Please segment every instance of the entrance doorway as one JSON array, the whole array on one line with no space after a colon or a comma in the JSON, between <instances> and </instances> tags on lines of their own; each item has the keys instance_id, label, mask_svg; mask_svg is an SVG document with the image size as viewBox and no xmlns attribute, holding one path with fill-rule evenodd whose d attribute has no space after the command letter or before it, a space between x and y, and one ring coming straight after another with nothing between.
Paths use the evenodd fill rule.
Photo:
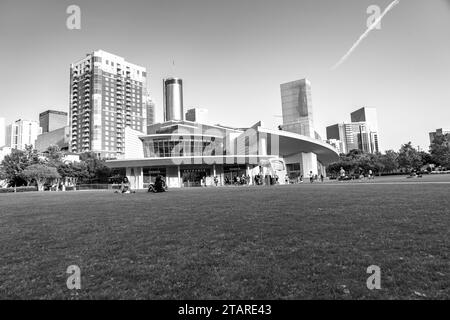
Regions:
<instances>
[{"instance_id":1,"label":"entrance doorway","mask_svg":"<svg viewBox=\"0 0 450 320\"><path fill-rule=\"evenodd\" d=\"M201 182L204 181L211 176L211 169L207 168L192 168L190 169L182 169L181 172L182 182L184 187L199 187L205 184L204 183Z\"/></svg>"}]
</instances>

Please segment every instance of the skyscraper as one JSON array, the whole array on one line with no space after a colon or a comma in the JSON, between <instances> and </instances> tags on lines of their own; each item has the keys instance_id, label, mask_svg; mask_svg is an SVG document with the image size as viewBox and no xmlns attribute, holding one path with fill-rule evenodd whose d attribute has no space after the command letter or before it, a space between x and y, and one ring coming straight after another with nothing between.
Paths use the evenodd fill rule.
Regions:
<instances>
[{"instance_id":1,"label":"skyscraper","mask_svg":"<svg viewBox=\"0 0 450 320\"><path fill-rule=\"evenodd\" d=\"M35 146L36 140L38 136L43 132L39 125L37 121L33 121L23 120L19 119L12 124L7 127L6 142L6 146L13 148L11 149L25 150L26 146Z\"/></svg>"},{"instance_id":2,"label":"skyscraper","mask_svg":"<svg viewBox=\"0 0 450 320\"><path fill-rule=\"evenodd\" d=\"M186 113L186 120L203 124L206 124L208 120L208 111L207 109L197 108L190 108Z\"/></svg>"},{"instance_id":3,"label":"skyscraper","mask_svg":"<svg viewBox=\"0 0 450 320\"><path fill-rule=\"evenodd\" d=\"M57 111L52 110L48 110L44 112L39 114L39 124L42 129L42 133L45 133L60 129L66 126L68 120L68 116L67 112Z\"/></svg>"},{"instance_id":4,"label":"skyscraper","mask_svg":"<svg viewBox=\"0 0 450 320\"><path fill-rule=\"evenodd\" d=\"M378 125L377 112L376 108L372 107L363 107L351 113L351 122L363 122L367 123L367 126L370 131L374 132L378 132Z\"/></svg>"},{"instance_id":5,"label":"skyscraper","mask_svg":"<svg viewBox=\"0 0 450 320\"><path fill-rule=\"evenodd\" d=\"M147 121L147 126L154 124L156 119L156 106L155 104L149 95L147 95L146 100ZM147 133L147 129L145 127L145 133Z\"/></svg>"},{"instance_id":6,"label":"skyscraper","mask_svg":"<svg viewBox=\"0 0 450 320\"><path fill-rule=\"evenodd\" d=\"M349 151L357 149L369 153L373 153L380 152L378 132L378 125L376 109L365 107L351 113L351 123L341 123L326 127L327 137L328 140L338 140L342 142L343 147L341 151L344 153L348 153Z\"/></svg>"},{"instance_id":7,"label":"skyscraper","mask_svg":"<svg viewBox=\"0 0 450 320\"><path fill-rule=\"evenodd\" d=\"M183 95L183 83L182 79L176 78L169 78L163 80L163 87L164 109L164 121L177 120L184 120Z\"/></svg>"},{"instance_id":8,"label":"skyscraper","mask_svg":"<svg viewBox=\"0 0 450 320\"><path fill-rule=\"evenodd\" d=\"M147 124L146 91L147 81L147 73L146 68L127 62L124 58L99 50L86 55L86 57L70 66L70 98L71 151L78 153L92 151L101 157L116 158L123 156L125 150L124 131L126 126L143 133Z\"/></svg>"},{"instance_id":9,"label":"skyscraper","mask_svg":"<svg viewBox=\"0 0 450 320\"><path fill-rule=\"evenodd\" d=\"M379 135L378 123L377 112L376 108L372 107L363 107L351 113L351 123L365 123L365 129L368 136L368 140L369 148L370 152L374 153L376 152L380 152L381 148L380 146Z\"/></svg>"},{"instance_id":10,"label":"skyscraper","mask_svg":"<svg viewBox=\"0 0 450 320\"><path fill-rule=\"evenodd\" d=\"M296 133L310 137L315 139L315 133L313 121L312 99L311 94L311 83L306 79L302 79L283 84L281 84L281 93L282 105L283 123L281 127L283 130Z\"/></svg>"}]
</instances>

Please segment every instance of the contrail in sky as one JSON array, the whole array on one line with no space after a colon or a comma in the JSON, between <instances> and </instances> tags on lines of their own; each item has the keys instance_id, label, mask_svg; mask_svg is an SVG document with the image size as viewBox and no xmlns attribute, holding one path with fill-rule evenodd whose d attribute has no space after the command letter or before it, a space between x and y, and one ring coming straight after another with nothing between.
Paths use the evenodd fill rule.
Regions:
<instances>
[{"instance_id":1,"label":"contrail in sky","mask_svg":"<svg viewBox=\"0 0 450 320\"><path fill-rule=\"evenodd\" d=\"M381 21L386 14L390 11L398 4L399 4L400 0L394 0L384 11L368 28L360 37L354 44L346 54L332 67L332 71L333 70L340 66L346 60L362 41L362 40L366 38L371 31L376 28L376 27Z\"/></svg>"}]
</instances>

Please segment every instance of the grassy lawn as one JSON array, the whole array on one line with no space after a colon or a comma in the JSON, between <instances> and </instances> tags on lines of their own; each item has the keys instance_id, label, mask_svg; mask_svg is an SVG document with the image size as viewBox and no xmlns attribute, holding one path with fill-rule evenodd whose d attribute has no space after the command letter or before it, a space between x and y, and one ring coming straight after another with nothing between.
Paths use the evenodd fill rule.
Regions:
<instances>
[{"instance_id":1,"label":"grassy lawn","mask_svg":"<svg viewBox=\"0 0 450 320\"><path fill-rule=\"evenodd\" d=\"M449 204L450 184L425 183L449 181L449 177L426 177L422 180L401 178L380 179L373 183L352 182L266 187L236 187L171 190L164 194L139 193L130 195L121 195L108 192L89 192L0 194L0 298L65 299L205 299L209 298L230 299L401 299L450 299L450 211ZM69 265L77 265L81 268L82 288L76 294L66 288L66 270ZM381 290L369 291L366 286L366 268L371 265L381 266Z\"/></svg>"}]
</instances>

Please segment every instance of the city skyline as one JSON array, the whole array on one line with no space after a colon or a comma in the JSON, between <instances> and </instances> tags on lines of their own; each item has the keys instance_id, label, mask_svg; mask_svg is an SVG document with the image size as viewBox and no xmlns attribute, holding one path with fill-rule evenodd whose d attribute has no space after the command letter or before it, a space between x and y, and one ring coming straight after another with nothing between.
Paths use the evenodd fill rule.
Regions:
<instances>
[{"instance_id":1,"label":"city skyline","mask_svg":"<svg viewBox=\"0 0 450 320\"><path fill-rule=\"evenodd\" d=\"M149 75L149 90L157 109L157 122L162 121L162 100L161 80L172 75L185 79L185 105L194 105L211 111L211 123L234 124L244 127L251 125L252 114L257 110L266 126L274 128L282 122L273 115L282 113L279 84L308 77L312 84L312 96L316 129L324 138L326 126L344 121L349 112L363 106L376 106L379 116L379 129L383 136L383 149L398 149L402 143L410 141L427 151L429 144L428 133L436 128L448 127L450 93L445 88L450 81L449 44L445 42L450 29L448 0L425 3L418 1L401 2L383 21L381 30L375 30L337 70L330 71L329 66L336 61L360 33L365 30L369 1L354 1L344 9L332 1L304 2L283 1L254 6L254 1L242 2L169 1L137 2L125 10L124 4L116 1L91 3L79 0L82 16L81 30L69 31L65 25L67 4L53 1L23 5L23 1L5 1L0 5L1 35L7 48L15 49L0 53L2 61L13 61L4 66L5 76L0 84L4 89L1 116L11 123L18 119L34 119L49 106L61 111L68 111L69 91L68 66L84 54L100 49L116 54L147 68ZM127 31L114 25L115 16L120 12L128 12L123 21L128 22ZM169 28L163 28L163 20L170 16L177 22ZM116 39L133 30L126 44L119 43ZM377 1L377 5L384 9L391 1ZM29 37L33 37L33 55L30 54ZM43 73L48 74L47 81L37 80ZM227 17L232 17L234 24L227 24ZM263 32L259 31L262 24L267 24ZM17 92L22 92L21 99L17 99ZM418 128L411 132L410 127Z\"/></svg>"}]
</instances>

